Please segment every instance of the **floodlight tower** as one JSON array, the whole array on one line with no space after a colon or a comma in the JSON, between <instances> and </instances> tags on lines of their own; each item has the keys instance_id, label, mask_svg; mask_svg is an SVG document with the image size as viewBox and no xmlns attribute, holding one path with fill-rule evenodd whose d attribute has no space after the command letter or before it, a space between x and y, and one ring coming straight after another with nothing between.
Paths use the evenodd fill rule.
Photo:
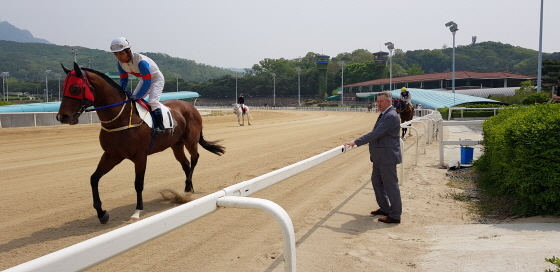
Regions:
<instances>
[{"instance_id":1,"label":"floodlight tower","mask_svg":"<svg viewBox=\"0 0 560 272\"><path fill-rule=\"evenodd\" d=\"M2 72L0 75L3 78L3 82L2 87L3 95L2 99L8 101L8 83L6 79L8 76L9 78L9 72ZM4 91L4 82L6 86L6 91Z\"/></svg>"},{"instance_id":2,"label":"floodlight tower","mask_svg":"<svg viewBox=\"0 0 560 272\"><path fill-rule=\"evenodd\" d=\"M345 65L346 65L344 61L339 61L338 63L341 68L342 75L341 76L341 106L343 106L343 97L344 93L343 89L344 83L344 69Z\"/></svg>"},{"instance_id":3,"label":"floodlight tower","mask_svg":"<svg viewBox=\"0 0 560 272\"><path fill-rule=\"evenodd\" d=\"M276 73L269 73L272 75L273 79L273 106L275 106L275 96L276 98L275 91L275 81Z\"/></svg>"},{"instance_id":4,"label":"floodlight tower","mask_svg":"<svg viewBox=\"0 0 560 272\"><path fill-rule=\"evenodd\" d=\"M77 60L77 56L79 51L77 48L73 48L72 51L73 56L74 54L74 61L76 64Z\"/></svg>"},{"instance_id":5,"label":"floodlight tower","mask_svg":"<svg viewBox=\"0 0 560 272\"><path fill-rule=\"evenodd\" d=\"M392 57L393 53L394 45L392 42L388 42L384 44L386 45L390 52L389 56L390 60L390 81L389 88L391 92L393 90L392 83Z\"/></svg>"},{"instance_id":6,"label":"floodlight tower","mask_svg":"<svg viewBox=\"0 0 560 272\"><path fill-rule=\"evenodd\" d=\"M45 76L46 80L45 81L46 87L45 91L46 97L46 102L50 102L48 100L48 73L52 72L50 71L52 70L46 70L45 72Z\"/></svg>"},{"instance_id":7,"label":"floodlight tower","mask_svg":"<svg viewBox=\"0 0 560 272\"><path fill-rule=\"evenodd\" d=\"M444 25L449 28L453 35L453 44L452 63L452 90L454 97L454 106L455 104L455 35L458 30L458 28L457 24L452 21L449 22Z\"/></svg>"},{"instance_id":8,"label":"floodlight tower","mask_svg":"<svg viewBox=\"0 0 560 272\"><path fill-rule=\"evenodd\" d=\"M298 106L301 106L300 89L300 77L301 69L299 66L295 68L295 69L298 74Z\"/></svg>"}]
</instances>

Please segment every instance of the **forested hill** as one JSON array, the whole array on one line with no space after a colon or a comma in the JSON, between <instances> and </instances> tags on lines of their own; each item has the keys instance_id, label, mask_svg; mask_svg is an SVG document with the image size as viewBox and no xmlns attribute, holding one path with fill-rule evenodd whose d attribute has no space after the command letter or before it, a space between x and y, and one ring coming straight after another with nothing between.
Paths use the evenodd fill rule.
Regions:
<instances>
[{"instance_id":1,"label":"forested hill","mask_svg":"<svg viewBox=\"0 0 560 272\"><path fill-rule=\"evenodd\" d=\"M87 67L106 73L117 73L116 65L117 61L113 54L107 51L92 49L81 47L61 46L52 44L32 43L23 43L10 41L0 40L0 71L10 71L10 77L28 81L41 80L44 76L46 70L51 70L52 73L63 73L60 63L68 67L72 67L74 60L73 50L77 49L76 61L80 66ZM180 78L187 81L201 82L207 80L235 74L235 72L222 68L196 63L196 61L172 57L166 54L160 53L138 52L148 56L156 62L162 71L165 77L169 79L176 78Z\"/></svg>"}]
</instances>

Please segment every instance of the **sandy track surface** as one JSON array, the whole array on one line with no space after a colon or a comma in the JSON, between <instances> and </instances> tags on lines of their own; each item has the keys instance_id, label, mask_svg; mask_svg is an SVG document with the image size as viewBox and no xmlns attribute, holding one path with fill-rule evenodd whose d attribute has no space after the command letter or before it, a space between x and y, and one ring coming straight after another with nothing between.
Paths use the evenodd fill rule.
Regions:
<instances>
[{"instance_id":1,"label":"sandy track surface","mask_svg":"<svg viewBox=\"0 0 560 272\"><path fill-rule=\"evenodd\" d=\"M290 214L296 233L298 271L448 271L446 263L453 262L454 256L448 256L450 240L465 238L454 232L444 231L455 226L474 226L463 204L452 199L446 171L439 167L437 144L431 144L421 156L417 166L413 166L413 150L407 151L406 176L402 184L404 212L401 225L389 225L380 223L368 213L377 208L369 179L371 167L366 147L357 148L257 193L251 196L272 200L282 206ZM126 225L135 208L134 175L132 163L126 160L101 179L100 192L104 207L112 217L106 226L99 223L92 205L89 177L93 172L102 153L98 142L99 124L88 125L0 129L0 205L2 212L0 223L0 269L5 269ZM204 117L204 135L207 140L221 140L226 149L226 155L219 157L200 148L201 157L194 173L194 197L198 198L239 182L253 178L321 153L358 137L370 130L378 114L357 113L293 111L264 111L253 111L252 126L239 127L234 116L218 116ZM88 270L93 271L284 271L281 229L271 216L261 211L230 208L223 208L205 217ZM170 149L149 157L144 194L145 205L144 218L177 206L161 198L160 191L166 189L183 190L185 178ZM544 257L552 257L549 249L533 261L541 264L538 268L553 268L543 263ZM553 223L549 233L558 236L559 226ZM478 231L469 229L464 231L476 236ZM455 261L457 267L468 267L461 262ZM466 254L455 249L454 254ZM546 219L551 223L558 219Z\"/></svg>"}]
</instances>

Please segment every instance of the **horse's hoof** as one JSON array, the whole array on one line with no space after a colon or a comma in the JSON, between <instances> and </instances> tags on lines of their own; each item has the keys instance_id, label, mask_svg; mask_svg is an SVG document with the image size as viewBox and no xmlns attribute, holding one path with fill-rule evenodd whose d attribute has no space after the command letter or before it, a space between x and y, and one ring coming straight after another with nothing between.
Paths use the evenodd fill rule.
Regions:
<instances>
[{"instance_id":1,"label":"horse's hoof","mask_svg":"<svg viewBox=\"0 0 560 272\"><path fill-rule=\"evenodd\" d=\"M99 219L100 223L102 224L106 224L109 220L109 213L106 211L104 211L104 215L100 218Z\"/></svg>"}]
</instances>

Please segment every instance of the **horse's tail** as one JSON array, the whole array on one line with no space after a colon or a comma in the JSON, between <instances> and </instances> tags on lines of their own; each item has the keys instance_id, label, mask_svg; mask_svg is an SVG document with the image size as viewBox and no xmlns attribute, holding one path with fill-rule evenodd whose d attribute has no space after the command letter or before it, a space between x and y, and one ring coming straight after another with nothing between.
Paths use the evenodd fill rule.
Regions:
<instances>
[{"instance_id":1,"label":"horse's tail","mask_svg":"<svg viewBox=\"0 0 560 272\"><path fill-rule=\"evenodd\" d=\"M201 133L199 141L199 144L205 149L211 152L220 156L225 153L225 147L222 146L217 143L220 141L206 141Z\"/></svg>"}]
</instances>

